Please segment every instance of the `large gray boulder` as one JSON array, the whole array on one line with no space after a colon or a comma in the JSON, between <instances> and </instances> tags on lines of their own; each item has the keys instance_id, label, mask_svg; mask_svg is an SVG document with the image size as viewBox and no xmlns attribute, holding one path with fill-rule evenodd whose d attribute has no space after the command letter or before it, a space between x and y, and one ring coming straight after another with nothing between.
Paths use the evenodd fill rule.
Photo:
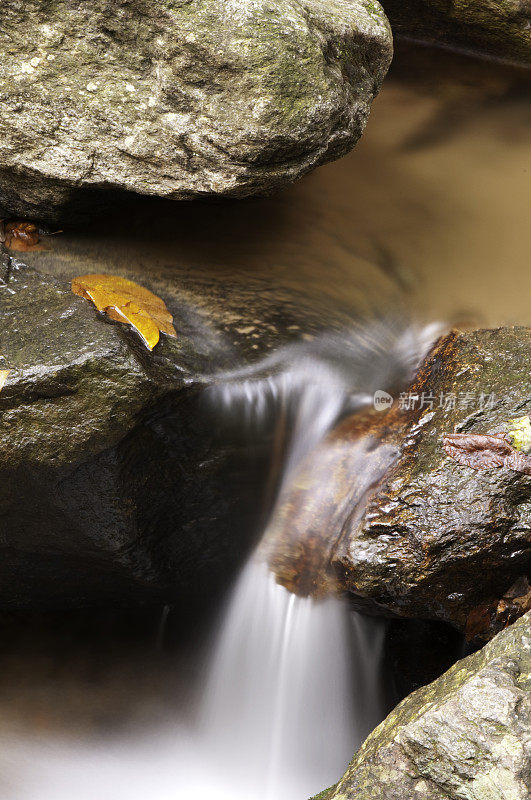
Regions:
<instances>
[{"instance_id":1,"label":"large gray boulder","mask_svg":"<svg viewBox=\"0 0 531 800\"><path fill-rule=\"evenodd\" d=\"M326 161L340 157L353 147L365 126L371 103L385 76L393 52L390 28L380 5L372 0L175 0L133 1L88 0L84 3L4 0L0 28L0 207L5 213L54 220L102 203L101 190L119 190L180 199L210 196L240 197L274 191Z\"/></svg>"},{"instance_id":2,"label":"large gray boulder","mask_svg":"<svg viewBox=\"0 0 531 800\"><path fill-rule=\"evenodd\" d=\"M529 65L531 61L531 3L527 0L445 0L383 0L384 9L389 16L394 33L452 47L458 47L493 57Z\"/></svg>"},{"instance_id":3,"label":"large gray boulder","mask_svg":"<svg viewBox=\"0 0 531 800\"><path fill-rule=\"evenodd\" d=\"M318 796L323 800L462 800L527 800L531 792L531 612L498 635L480 651L459 662L433 683L418 690L404 700L367 739L336 786Z\"/></svg>"}]
</instances>

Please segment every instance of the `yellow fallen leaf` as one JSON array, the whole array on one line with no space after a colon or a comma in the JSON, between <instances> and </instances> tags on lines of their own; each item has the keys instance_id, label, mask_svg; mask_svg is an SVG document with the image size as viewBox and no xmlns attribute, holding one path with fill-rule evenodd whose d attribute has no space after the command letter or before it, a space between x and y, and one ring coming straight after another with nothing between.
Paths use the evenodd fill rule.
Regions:
<instances>
[{"instance_id":1,"label":"yellow fallen leaf","mask_svg":"<svg viewBox=\"0 0 531 800\"><path fill-rule=\"evenodd\" d=\"M11 370L7 369L8 370L0 370L0 391L1 391Z\"/></svg>"},{"instance_id":2,"label":"yellow fallen leaf","mask_svg":"<svg viewBox=\"0 0 531 800\"><path fill-rule=\"evenodd\" d=\"M127 304L118 308L113 307L107 310L108 316L118 321L130 324L137 330L150 350L159 342L159 328L156 323L150 315L142 310L138 305L132 302L128 302Z\"/></svg>"},{"instance_id":3,"label":"yellow fallen leaf","mask_svg":"<svg viewBox=\"0 0 531 800\"><path fill-rule=\"evenodd\" d=\"M159 331L172 336L176 336L173 319L163 300L147 289L127 279L117 276L98 274L90 274L75 278L72 282L72 291L76 294L92 301L98 310L107 314L111 319L132 325L140 335L148 348L152 350L159 340Z\"/></svg>"}]
</instances>

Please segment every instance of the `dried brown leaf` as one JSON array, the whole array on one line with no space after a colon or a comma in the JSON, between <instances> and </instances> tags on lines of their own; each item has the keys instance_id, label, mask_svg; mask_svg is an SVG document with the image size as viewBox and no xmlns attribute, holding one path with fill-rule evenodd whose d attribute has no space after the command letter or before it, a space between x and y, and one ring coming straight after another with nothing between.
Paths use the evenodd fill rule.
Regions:
<instances>
[{"instance_id":1,"label":"dried brown leaf","mask_svg":"<svg viewBox=\"0 0 531 800\"><path fill-rule=\"evenodd\" d=\"M531 474L531 459L518 451L513 447L506 436L502 434L485 435L481 434L445 434L443 438L443 446L446 453L452 458L459 463L477 470L483 470L504 467L526 474Z\"/></svg>"},{"instance_id":2,"label":"dried brown leaf","mask_svg":"<svg viewBox=\"0 0 531 800\"><path fill-rule=\"evenodd\" d=\"M90 274L75 278L72 282L72 291L76 294L92 301L98 310L105 313L113 320L132 325L140 335L148 348L152 350L159 340L159 331L172 336L176 336L173 319L163 300L147 289L127 279L117 276L98 274Z\"/></svg>"},{"instance_id":3,"label":"dried brown leaf","mask_svg":"<svg viewBox=\"0 0 531 800\"><path fill-rule=\"evenodd\" d=\"M33 223L25 221L11 221L3 224L2 237L3 242L8 249L21 252L39 251L44 249L40 243L40 235L37 226Z\"/></svg>"}]
</instances>

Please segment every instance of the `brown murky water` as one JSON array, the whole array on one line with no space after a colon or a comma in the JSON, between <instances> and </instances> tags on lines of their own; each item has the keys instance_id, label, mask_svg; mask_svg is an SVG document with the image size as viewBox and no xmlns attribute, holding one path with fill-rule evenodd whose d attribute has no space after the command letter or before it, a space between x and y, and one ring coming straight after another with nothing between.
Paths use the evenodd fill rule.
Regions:
<instances>
[{"instance_id":1,"label":"brown murky water","mask_svg":"<svg viewBox=\"0 0 531 800\"><path fill-rule=\"evenodd\" d=\"M394 66L375 104L363 139L350 155L317 171L275 197L253 201L167 204L152 200L131 201L126 210L104 219L100 225L76 232L70 231L49 240L51 252L27 256L36 266L69 276L90 271L114 272L124 269L137 275L162 274L169 280L192 279L200 275L215 284L227 279L245 285L252 274L280 287L304 289L320 302L347 303L357 308L378 303L384 296L390 304L401 302L424 318L485 325L529 322L531 231L529 212L531 156L531 74L449 53L408 48L399 46Z\"/></svg>"}]
</instances>

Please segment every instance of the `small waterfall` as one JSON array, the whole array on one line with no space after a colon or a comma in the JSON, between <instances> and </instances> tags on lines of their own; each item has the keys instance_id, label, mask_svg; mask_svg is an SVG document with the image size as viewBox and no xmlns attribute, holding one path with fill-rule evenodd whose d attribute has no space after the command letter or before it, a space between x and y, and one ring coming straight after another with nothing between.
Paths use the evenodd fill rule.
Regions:
<instances>
[{"instance_id":1,"label":"small waterfall","mask_svg":"<svg viewBox=\"0 0 531 800\"><path fill-rule=\"evenodd\" d=\"M335 781L367 734L384 717L385 705L379 686L379 668L384 629L382 621L368 620L350 611L345 601L334 595L317 598L298 596L278 583L270 567L269 542L275 544L278 510L282 505L302 464L314 451L341 416L368 406L376 389L390 389L408 381L435 330L415 331L411 328L398 330L389 324L375 323L372 330L358 328L343 336L328 335L310 343L283 348L254 367L224 374L209 392L210 404L241 428L254 432L273 420L284 439L277 478L277 501L258 551L243 570L226 611L215 647L199 714L197 734L209 753L218 789L223 783L230 787L230 800L304 800ZM370 484L370 475L353 478L359 499ZM356 470L370 469L361 447Z\"/></svg>"},{"instance_id":2,"label":"small waterfall","mask_svg":"<svg viewBox=\"0 0 531 800\"><path fill-rule=\"evenodd\" d=\"M13 737L1 743L0 766L0 796L15 800L138 800L286 800L306 800L339 778L356 748L385 713L379 689L378 668L385 624L379 620L368 620L350 611L345 603L334 597L318 600L295 596L277 583L265 563L253 558L244 568L228 604L210 660L197 714L161 724L158 728L98 741L87 736L67 739Z\"/></svg>"},{"instance_id":3,"label":"small waterfall","mask_svg":"<svg viewBox=\"0 0 531 800\"><path fill-rule=\"evenodd\" d=\"M96 743L88 738L78 741L18 740L2 743L1 768L12 800L159 800L306 800L338 779L359 743L386 713L379 687L379 664L385 623L366 619L350 611L345 601L334 595L317 598L295 595L278 583L266 559L267 548L259 547L240 575L220 622L205 671L199 667L199 708L153 730ZM367 405L376 389L389 389L407 381L435 331L396 330L381 325L374 330L358 330L342 338L327 336L308 346L284 348L253 368L227 373L206 393L209 402L247 432L273 421L285 436L277 456L276 492L280 506L300 467L342 415ZM168 612L165 608L158 637L161 641ZM360 455L354 469L362 474L365 462ZM366 475L361 477L358 494L368 486Z\"/></svg>"},{"instance_id":4,"label":"small waterfall","mask_svg":"<svg viewBox=\"0 0 531 800\"><path fill-rule=\"evenodd\" d=\"M377 621L375 630L370 631L365 620L349 611L345 603L334 597L318 600L298 597L277 584L266 564L254 557L243 570L228 607L215 649L199 718L198 733L215 762L214 774L233 788L232 800L304 800L337 780L357 747L383 714L383 704L377 688L380 651L383 639L383 624Z\"/></svg>"}]
</instances>

